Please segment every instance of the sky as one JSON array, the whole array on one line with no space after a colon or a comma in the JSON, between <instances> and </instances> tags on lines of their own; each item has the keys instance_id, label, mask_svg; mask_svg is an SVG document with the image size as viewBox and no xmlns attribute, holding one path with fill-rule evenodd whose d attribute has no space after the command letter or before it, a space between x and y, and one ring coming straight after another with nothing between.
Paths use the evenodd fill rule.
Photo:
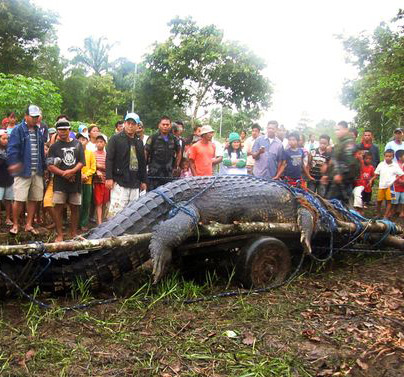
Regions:
<instances>
[{"instance_id":1,"label":"sky","mask_svg":"<svg viewBox=\"0 0 404 377\"><path fill-rule=\"evenodd\" d=\"M355 78L357 74L354 68L345 62L346 56L341 43L335 36L341 34L349 36L365 31L370 32L382 22L389 22L403 6L402 0L341 0L337 1L299 0L234 1L222 0L205 0L201 1L183 0L156 1L122 0L107 1L93 0L32 0L41 8L54 11L60 16L57 28L58 41L63 55L68 58L72 57L68 52L69 46L83 46L83 39L89 36L107 37L109 42L117 42L111 53L111 60L123 57L138 63L144 54L151 51L154 42L163 42L169 35L168 21L177 16L184 17L191 16L199 25L214 24L224 31L225 39L238 41L249 47L253 52L265 60L267 67L263 73L271 82L274 90L271 107L262 117L261 122L274 118L292 130L302 117L310 119L313 126L322 119L351 121L355 114L340 103L341 88L345 80Z\"/></svg>"}]
</instances>

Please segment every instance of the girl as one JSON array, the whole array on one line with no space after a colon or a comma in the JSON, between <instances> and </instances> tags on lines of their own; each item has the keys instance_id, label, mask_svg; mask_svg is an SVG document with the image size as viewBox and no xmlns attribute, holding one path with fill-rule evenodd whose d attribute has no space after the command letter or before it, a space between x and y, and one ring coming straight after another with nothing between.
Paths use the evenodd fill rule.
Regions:
<instances>
[{"instance_id":1,"label":"girl","mask_svg":"<svg viewBox=\"0 0 404 377\"><path fill-rule=\"evenodd\" d=\"M241 140L239 134L235 132L231 132L228 139L229 146L224 150L223 159L223 174L247 174L246 162L247 158L246 153L242 151L241 146Z\"/></svg>"}]
</instances>

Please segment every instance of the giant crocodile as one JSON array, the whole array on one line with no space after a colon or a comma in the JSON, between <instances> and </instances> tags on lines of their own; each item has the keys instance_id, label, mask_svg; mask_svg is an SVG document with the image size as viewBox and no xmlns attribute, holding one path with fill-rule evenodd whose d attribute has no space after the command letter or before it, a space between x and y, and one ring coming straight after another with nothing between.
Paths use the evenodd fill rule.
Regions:
<instances>
[{"instance_id":1,"label":"giant crocodile","mask_svg":"<svg viewBox=\"0 0 404 377\"><path fill-rule=\"evenodd\" d=\"M268 181L250 176L229 176L195 177L173 181L152 191L132 202L114 217L91 230L86 236L88 240L152 232L151 241L131 248L106 249L94 251L83 250L72 252L62 252L34 257L26 256L0 256L0 269L25 288L29 285L38 285L42 291L60 292L69 289L77 278L90 279L92 289L97 289L114 281L152 257L154 278L157 282L164 274L169 266L173 249L181 244L192 234L197 223L208 223L213 221L224 224L235 222L267 222L295 224L300 228L300 241L306 253L311 253L311 236L321 224L313 219L313 212L299 202L295 194L284 184L274 181ZM6 294L14 288L5 279L0 279L0 294Z\"/></svg>"}]
</instances>

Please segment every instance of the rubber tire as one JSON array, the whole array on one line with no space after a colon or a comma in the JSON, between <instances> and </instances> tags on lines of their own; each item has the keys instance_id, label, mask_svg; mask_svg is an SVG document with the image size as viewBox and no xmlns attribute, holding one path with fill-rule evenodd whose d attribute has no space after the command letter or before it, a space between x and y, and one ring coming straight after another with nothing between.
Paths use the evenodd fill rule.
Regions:
<instances>
[{"instance_id":1,"label":"rubber tire","mask_svg":"<svg viewBox=\"0 0 404 377\"><path fill-rule=\"evenodd\" d=\"M259 288L268 286L274 284L282 283L290 273L291 269L291 255L285 243L273 237L259 237L252 240L240 249L236 265L236 272L239 280L245 288L250 288L254 287Z\"/></svg>"}]
</instances>

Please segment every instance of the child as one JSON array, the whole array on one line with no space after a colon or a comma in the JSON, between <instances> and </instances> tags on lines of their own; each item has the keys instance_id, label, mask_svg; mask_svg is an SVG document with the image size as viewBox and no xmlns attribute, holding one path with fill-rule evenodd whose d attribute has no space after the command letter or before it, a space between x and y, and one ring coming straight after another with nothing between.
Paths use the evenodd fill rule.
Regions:
<instances>
[{"instance_id":1,"label":"child","mask_svg":"<svg viewBox=\"0 0 404 377\"><path fill-rule=\"evenodd\" d=\"M361 165L359 178L354 182L353 197L353 207L362 215L364 206L363 201L363 194L371 192L373 186L369 185L371 179L374 175L374 168L372 164L372 155L368 152L363 153L363 157L360 153L358 158L360 161Z\"/></svg>"},{"instance_id":2,"label":"child","mask_svg":"<svg viewBox=\"0 0 404 377\"><path fill-rule=\"evenodd\" d=\"M89 221L89 215L92 198L92 178L96 171L96 162L94 152L86 149L86 146L88 142L88 135L82 133L78 133L76 137L83 147L85 156L85 160L86 164L81 171L82 193L82 202L80 210L79 226L82 231L86 231L88 230L87 226Z\"/></svg>"},{"instance_id":3,"label":"child","mask_svg":"<svg viewBox=\"0 0 404 377\"><path fill-rule=\"evenodd\" d=\"M53 229L55 226L55 217L53 199L53 174L48 170L44 171L45 186L44 184L45 189L45 193L43 201L43 221L47 229ZM46 159L48 156L50 146L50 142L47 142L44 147L45 155ZM51 220L48 224L48 214ZM51 161L54 163L54 160ZM47 163L48 165L48 158Z\"/></svg>"},{"instance_id":4,"label":"child","mask_svg":"<svg viewBox=\"0 0 404 377\"><path fill-rule=\"evenodd\" d=\"M302 176L303 171L310 180L315 180L310 174L307 164L305 162L305 154L303 150L299 145L299 134L295 132L291 132L288 136L289 147L283 151L282 163L274 179L279 179L280 177L292 186L298 186L298 184L304 186Z\"/></svg>"},{"instance_id":5,"label":"child","mask_svg":"<svg viewBox=\"0 0 404 377\"><path fill-rule=\"evenodd\" d=\"M395 181L394 187L396 195L394 200L392 200L392 204L396 207L396 211L394 212L398 212L400 218L404 218L404 176L400 176L396 182ZM396 153L396 158L400 169L404 171L404 150L398 150Z\"/></svg>"},{"instance_id":6,"label":"child","mask_svg":"<svg viewBox=\"0 0 404 377\"><path fill-rule=\"evenodd\" d=\"M97 224L101 224L103 219L103 214L106 205L109 201L110 197L110 191L105 187L106 173L106 153L105 149L106 141L103 135L98 135L96 138L96 146L97 150L95 151L96 167L96 173L94 177L94 200L95 208L97 219Z\"/></svg>"},{"instance_id":7,"label":"child","mask_svg":"<svg viewBox=\"0 0 404 377\"><path fill-rule=\"evenodd\" d=\"M312 191L319 194L319 195L324 196L325 192L325 185L321 184L321 178L323 175L323 170L325 169L331 158L331 154L328 150L330 138L328 135L321 135L319 141L319 147L315 149L310 150L309 157L310 175L315 179L308 182L308 188Z\"/></svg>"},{"instance_id":8,"label":"child","mask_svg":"<svg viewBox=\"0 0 404 377\"><path fill-rule=\"evenodd\" d=\"M369 204L371 200L372 190L372 186L370 182L373 177L375 173L375 169L373 165L373 160L371 152L367 151L365 151L363 155L363 165L361 168L361 176L364 181L365 184L364 189L362 193L362 200L364 205L364 209Z\"/></svg>"},{"instance_id":9,"label":"child","mask_svg":"<svg viewBox=\"0 0 404 377\"><path fill-rule=\"evenodd\" d=\"M180 177L191 177L192 175L191 169L190 168L189 161L187 158L183 158L181 161L180 165L181 171L180 173Z\"/></svg>"},{"instance_id":10,"label":"child","mask_svg":"<svg viewBox=\"0 0 404 377\"><path fill-rule=\"evenodd\" d=\"M7 150L8 138L7 131L1 128L0 133L0 204L3 198L5 202L6 214L6 226L12 226L13 224L11 220L11 203L14 199L13 186L14 179L13 178L8 171L7 158Z\"/></svg>"},{"instance_id":11,"label":"child","mask_svg":"<svg viewBox=\"0 0 404 377\"><path fill-rule=\"evenodd\" d=\"M391 149L389 149L384 152L384 161L380 162L375 171L375 175L370 179L370 186L376 178L376 177L380 177L379 182L379 187L377 199L377 211L380 216L381 214L381 207L384 200L386 201L386 208L384 216L386 218L390 217L391 209L391 203L392 197L391 188L397 179L397 177L404 175L404 173L397 164L393 162L394 155L394 151Z\"/></svg>"}]
</instances>

